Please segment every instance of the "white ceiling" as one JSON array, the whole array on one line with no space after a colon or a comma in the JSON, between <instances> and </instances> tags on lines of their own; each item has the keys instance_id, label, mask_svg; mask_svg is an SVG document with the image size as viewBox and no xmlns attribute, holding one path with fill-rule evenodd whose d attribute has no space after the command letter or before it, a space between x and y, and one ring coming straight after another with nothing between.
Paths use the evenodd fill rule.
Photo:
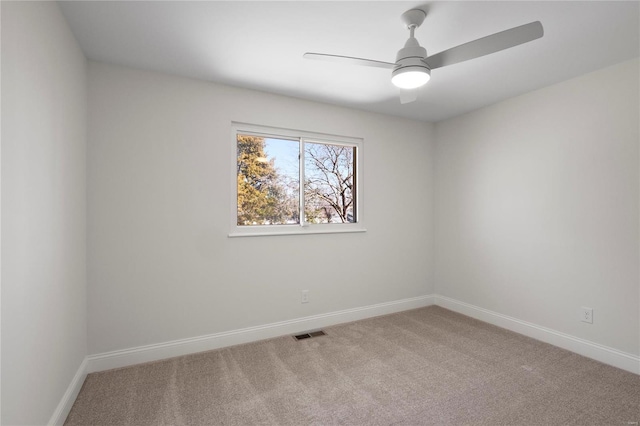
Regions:
<instances>
[{"instance_id":1,"label":"white ceiling","mask_svg":"<svg viewBox=\"0 0 640 426\"><path fill-rule=\"evenodd\" d=\"M426 121L438 121L582 74L640 56L640 2L559 2L545 1L479 2L329 1L319 2L303 1L275 2L271 1L167 2L146 1L118 2L74 1L61 3L62 10L88 59L162 72ZM353 56L392 62L409 35L399 19L402 13L418 6L429 13L415 36L430 54L497 32L537 20L542 22L546 34L541 39L484 57L432 71L432 79L420 92L418 102L400 105L396 88L390 83L390 70L307 60L301 57L307 51Z\"/></svg>"}]
</instances>

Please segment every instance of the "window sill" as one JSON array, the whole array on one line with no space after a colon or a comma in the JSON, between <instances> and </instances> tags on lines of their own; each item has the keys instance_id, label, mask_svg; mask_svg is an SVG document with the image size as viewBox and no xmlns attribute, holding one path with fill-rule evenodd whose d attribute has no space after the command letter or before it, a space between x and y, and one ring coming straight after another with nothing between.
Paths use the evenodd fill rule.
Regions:
<instances>
[{"instance_id":1,"label":"window sill","mask_svg":"<svg viewBox=\"0 0 640 426\"><path fill-rule=\"evenodd\" d=\"M281 236L296 235L323 234L354 233L363 233L367 231L366 228L360 227L350 227L340 228L338 224L338 228L317 228L313 226L306 227L298 226L291 229L278 229L272 230L263 229L259 230L235 231L228 234L228 238L247 237Z\"/></svg>"}]
</instances>

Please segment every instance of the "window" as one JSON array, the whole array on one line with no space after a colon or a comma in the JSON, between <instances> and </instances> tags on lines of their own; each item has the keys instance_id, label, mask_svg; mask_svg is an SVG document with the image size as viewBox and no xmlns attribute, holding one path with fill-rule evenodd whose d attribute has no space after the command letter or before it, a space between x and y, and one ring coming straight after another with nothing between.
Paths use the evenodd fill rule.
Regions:
<instances>
[{"instance_id":1,"label":"window","mask_svg":"<svg viewBox=\"0 0 640 426\"><path fill-rule=\"evenodd\" d=\"M230 236L350 232L362 232L361 195L361 177L358 173L362 163L362 139L324 135L314 133L264 127L234 123L233 128L234 158L232 230Z\"/></svg>"}]
</instances>

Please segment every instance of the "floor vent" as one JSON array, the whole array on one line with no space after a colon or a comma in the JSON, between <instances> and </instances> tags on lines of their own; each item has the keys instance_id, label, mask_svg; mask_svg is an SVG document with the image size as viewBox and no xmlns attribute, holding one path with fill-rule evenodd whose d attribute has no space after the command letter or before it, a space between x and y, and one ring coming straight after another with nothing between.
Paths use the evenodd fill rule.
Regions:
<instances>
[{"instance_id":1,"label":"floor vent","mask_svg":"<svg viewBox=\"0 0 640 426\"><path fill-rule=\"evenodd\" d=\"M325 331L320 330L319 331L315 331L301 334L293 336L296 340L302 340L310 338L315 337L326 335Z\"/></svg>"}]
</instances>

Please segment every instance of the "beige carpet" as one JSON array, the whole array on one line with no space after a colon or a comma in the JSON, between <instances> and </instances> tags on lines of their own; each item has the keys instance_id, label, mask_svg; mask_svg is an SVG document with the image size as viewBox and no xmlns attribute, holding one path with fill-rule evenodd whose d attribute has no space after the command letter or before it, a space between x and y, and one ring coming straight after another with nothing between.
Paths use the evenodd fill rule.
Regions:
<instances>
[{"instance_id":1,"label":"beige carpet","mask_svg":"<svg viewBox=\"0 0 640 426\"><path fill-rule=\"evenodd\" d=\"M433 306L405 312L327 328L325 336L298 341L289 336L146 364L89 375L66 421L67 425L360 425L561 425L628 425L640 421L640 376L614 368L572 353L437 307Z\"/></svg>"}]
</instances>

